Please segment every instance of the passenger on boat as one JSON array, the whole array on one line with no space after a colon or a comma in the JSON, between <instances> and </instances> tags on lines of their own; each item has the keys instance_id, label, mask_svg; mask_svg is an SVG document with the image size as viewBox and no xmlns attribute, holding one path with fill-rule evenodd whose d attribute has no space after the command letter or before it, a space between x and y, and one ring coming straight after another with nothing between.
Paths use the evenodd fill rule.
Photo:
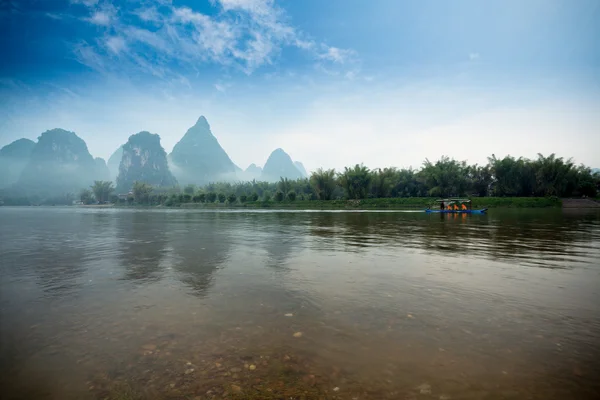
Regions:
<instances>
[{"instance_id":1,"label":"passenger on boat","mask_svg":"<svg viewBox=\"0 0 600 400\"><path fill-rule=\"evenodd\" d=\"M444 203L443 200L440 204L440 210L444 210Z\"/></svg>"},{"instance_id":2,"label":"passenger on boat","mask_svg":"<svg viewBox=\"0 0 600 400\"><path fill-rule=\"evenodd\" d=\"M464 203L461 205L461 209L463 210L467 210L467 208L465 204Z\"/></svg>"}]
</instances>

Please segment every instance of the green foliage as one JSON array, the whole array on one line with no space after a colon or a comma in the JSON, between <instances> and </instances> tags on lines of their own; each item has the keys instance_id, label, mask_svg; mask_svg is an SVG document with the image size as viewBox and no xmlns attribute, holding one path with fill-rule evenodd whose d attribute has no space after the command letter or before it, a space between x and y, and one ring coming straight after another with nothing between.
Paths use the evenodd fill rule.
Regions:
<instances>
[{"instance_id":1,"label":"green foliage","mask_svg":"<svg viewBox=\"0 0 600 400\"><path fill-rule=\"evenodd\" d=\"M195 195L194 195L192 200L193 200L194 203L204 203L206 200L206 195L203 193L199 193Z\"/></svg>"},{"instance_id":2,"label":"green foliage","mask_svg":"<svg viewBox=\"0 0 600 400\"><path fill-rule=\"evenodd\" d=\"M194 196L191 192L196 186L188 185L181 191L178 187L154 188L146 183L135 181L132 197L126 202L141 204L162 204L174 206L187 203L212 203L243 204L245 208L265 206L273 199L285 208L293 201L294 207L320 208L347 208L348 204L380 208L405 206L402 199L427 199L433 197L470 196L475 204L492 207L496 204L503 207L512 206L526 207L555 206L561 197L583 196L596 197L600 189L600 174L583 165L577 167L572 161L551 155L547 157L540 154L535 161L507 156L501 159L491 156L487 165L469 165L465 162L443 157L434 163L426 159L421 170L389 168L370 170L362 165L356 165L338 174L333 170L318 169L307 178L293 180L284 178L272 183L259 181L233 183L229 182L213 182L199 189ZM3 198L4 204L65 204L67 197L63 196L39 197L15 196L7 197L4 193ZM93 186L96 199L111 200L112 184L106 181L96 181ZM85 195L86 202L90 202L93 194ZM532 198L526 202L521 198ZM497 200L510 197L514 199ZM308 202L315 202L308 207Z\"/></svg>"},{"instance_id":3,"label":"green foliage","mask_svg":"<svg viewBox=\"0 0 600 400\"><path fill-rule=\"evenodd\" d=\"M372 174L368 168L362 165L356 164L354 168L345 168L343 173L339 173L339 182L346 192L347 199L362 199L366 198L369 192L372 178Z\"/></svg>"},{"instance_id":4,"label":"green foliage","mask_svg":"<svg viewBox=\"0 0 600 400\"><path fill-rule=\"evenodd\" d=\"M92 191L91 191L87 189L83 189L80 193L80 197L79 195L80 201L84 204L92 204L94 201L94 197Z\"/></svg>"},{"instance_id":5,"label":"green foliage","mask_svg":"<svg viewBox=\"0 0 600 400\"><path fill-rule=\"evenodd\" d=\"M428 195L433 196L445 197L452 196L464 196L468 187L467 181L468 169L466 162L459 162L444 156L437 162L433 163L426 159L420 172L421 177L423 181L428 188Z\"/></svg>"},{"instance_id":6,"label":"green foliage","mask_svg":"<svg viewBox=\"0 0 600 400\"><path fill-rule=\"evenodd\" d=\"M206 199L208 203L213 203L215 202L217 198L217 194L216 193L211 191L212 192L208 192L206 196Z\"/></svg>"},{"instance_id":7,"label":"green foliage","mask_svg":"<svg viewBox=\"0 0 600 400\"><path fill-rule=\"evenodd\" d=\"M94 184L90 187L97 201L101 204L108 202L111 197L111 195L114 191L113 183L109 181L94 181Z\"/></svg>"},{"instance_id":8,"label":"green foliage","mask_svg":"<svg viewBox=\"0 0 600 400\"><path fill-rule=\"evenodd\" d=\"M281 190L277 190L274 196L274 200L278 202L282 202L285 197L284 193Z\"/></svg>"},{"instance_id":9,"label":"green foliage","mask_svg":"<svg viewBox=\"0 0 600 400\"><path fill-rule=\"evenodd\" d=\"M314 191L319 200L331 200L337 185L336 178L336 173L334 169L326 170L320 168L311 174L310 181L310 185Z\"/></svg>"},{"instance_id":10,"label":"green foliage","mask_svg":"<svg viewBox=\"0 0 600 400\"><path fill-rule=\"evenodd\" d=\"M183 192L184 190L184 193L192 195L196 192L196 186L192 184L189 184L185 186Z\"/></svg>"},{"instance_id":11,"label":"green foliage","mask_svg":"<svg viewBox=\"0 0 600 400\"><path fill-rule=\"evenodd\" d=\"M133 185L132 191L133 195L133 200L138 204L148 204L150 195L153 190L152 186L144 182L135 181Z\"/></svg>"}]
</instances>

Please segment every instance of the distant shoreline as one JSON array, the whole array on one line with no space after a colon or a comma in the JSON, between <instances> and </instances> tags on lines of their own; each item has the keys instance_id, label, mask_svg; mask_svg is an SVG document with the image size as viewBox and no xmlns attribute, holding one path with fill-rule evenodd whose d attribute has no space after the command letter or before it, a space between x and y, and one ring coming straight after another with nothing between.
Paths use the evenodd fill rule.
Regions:
<instances>
[{"instance_id":1,"label":"distant shoreline","mask_svg":"<svg viewBox=\"0 0 600 400\"><path fill-rule=\"evenodd\" d=\"M159 205L127 205L123 204L107 205L87 205L78 207L104 208L108 207L123 208L149 208L214 209L277 209L322 210L424 210L434 204L435 198L379 198L375 199L349 200L301 200L291 201L287 200L279 202L273 201L260 201L232 204L226 203L183 203L171 206ZM516 197L512 198L504 197L488 197L484 198L472 198L473 209L488 208L562 208L562 200L555 197L530 197L524 198Z\"/></svg>"},{"instance_id":2,"label":"distant shoreline","mask_svg":"<svg viewBox=\"0 0 600 400\"><path fill-rule=\"evenodd\" d=\"M183 203L167 206L163 204L155 205L134 204L130 205L120 204L62 205L57 206L84 208L122 208L155 209L159 208L172 209L205 209L209 210L226 209L279 209L304 210L424 210L434 204L435 198L378 198L374 199L350 200L300 200L292 201L286 200L278 202L272 200L267 202L261 201L231 204L227 202L221 203ZM526 209L537 208L590 209L600 210L600 199L560 199L556 197L492 197L478 198L471 198L473 209L487 208L492 209Z\"/></svg>"}]
</instances>

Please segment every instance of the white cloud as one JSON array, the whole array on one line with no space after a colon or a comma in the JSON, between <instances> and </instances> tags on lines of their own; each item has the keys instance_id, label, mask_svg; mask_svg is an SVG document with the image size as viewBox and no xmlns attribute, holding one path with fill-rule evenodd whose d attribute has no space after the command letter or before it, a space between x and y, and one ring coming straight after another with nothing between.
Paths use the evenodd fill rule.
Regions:
<instances>
[{"instance_id":1,"label":"white cloud","mask_svg":"<svg viewBox=\"0 0 600 400\"><path fill-rule=\"evenodd\" d=\"M59 14L53 13L47 12L49 13L44 14L48 17L52 19L59 20L63 19L63 17Z\"/></svg>"},{"instance_id":2,"label":"white cloud","mask_svg":"<svg viewBox=\"0 0 600 400\"><path fill-rule=\"evenodd\" d=\"M127 47L125 39L121 37L117 36L111 36L107 38L106 43L107 48L114 54L118 54L125 50Z\"/></svg>"},{"instance_id":3,"label":"white cloud","mask_svg":"<svg viewBox=\"0 0 600 400\"><path fill-rule=\"evenodd\" d=\"M86 6L91 7L95 5L100 1L98 0L70 0L71 3L76 4L82 4Z\"/></svg>"},{"instance_id":4,"label":"white cloud","mask_svg":"<svg viewBox=\"0 0 600 400\"><path fill-rule=\"evenodd\" d=\"M96 25L110 28L110 35L105 34L97 39L98 47L93 50L94 56L90 57L91 50L82 51L80 44L75 48L78 55L87 54L79 61L83 63L97 65L96 58L108 57L103 64L110 69L109 61L111 56L120 54L119 62L111 67L116 71L133 67L158 76L172 77L177 74L170 70L172 64L194 71L204 62L218 64L250 74L260 67L273 64L286 47L295 47L316 56L320 63L344 64L356 58L356 52L318 43L286 22L285 12L275 4L274 0L211 0L213 6L221 8L223 12L215 14L205 14L184 6L176 6L165 0L144 1L140 6L129 12L142 21L153 24L152 30L133 24L127 16L128 11L122 8L117 16L117 10L111 3L83 0L74 1L90 6L91 15L85 20ZM127 55L122 51L127 48Z\"/></svg>"},{"instance_id":5,"label":"white cloud","mask_svg":"<svg viewBox=\"0 0 600 400\"><path fill-rule=\"evenodd\" d=\"M478 60L480 58L480 54L475 52L471 52L473 53L469 53L469 59L475 61L473 60Z\"/></svg>"},{"instance_id":6,"label":"white cloud","mask_svg":"<svg viewBox=\"0 0 600 400\"><path fill-rule=\"evenodd\" d=\"M148 8L142 8L136 11L135 14L142 20L148 22L157 22L162 21L163 17L162 18L162 14L159 13L155 7L150 7Z\"/></svg>"},{"instance_id":7,"label":"white cloud","mask_svg":"<svg viewBox=\"0 0 600 400\"><path fill-rule=\"evenodd\" d=\"M325 46L325 51L319 55L319 58L331 61L336 63L343 64L351 60L355 57L356 53L352 50L346 49L342 49L335 47L329 47Z\"/></svg>"},{"instance_id":8,"label":"white cloud","mask_svg":"<svg viewBox=\"0 0 600 400\"><path fill-rule=\"evenodd\" d=\"M110 25L112 18L111 14L107 12L103 11L95 11L90 18L86 19L90 22L97 25L102 25L106 26Z\"/></svg>"}]
</instances>

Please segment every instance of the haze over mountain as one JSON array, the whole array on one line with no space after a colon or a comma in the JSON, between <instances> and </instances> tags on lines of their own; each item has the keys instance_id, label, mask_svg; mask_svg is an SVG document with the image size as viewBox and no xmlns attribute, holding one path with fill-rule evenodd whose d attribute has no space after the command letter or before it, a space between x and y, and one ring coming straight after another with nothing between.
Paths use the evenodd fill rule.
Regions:
<instances>
[{"instance_id":1,"label":"haze over mountain","mask_svg":"<svg viewBox=\"0 0 600 400\"><path fill-rule=\"evenodd\" d=\"M18 188L27 192L54 195L61 195L67 193L78 193L81 189L89 186L98 178L99 172L96 162L88 150L86 143L73 132L60 129L53 129L42 133L32 150L30 158L17 183Z\"/></svg>"},{"instance_id":2,"label":"haze over mountain","mask_svg":"<svg viewBox=\"0 0 600 400\"><path fill-rule=\"evenodd\" d=\"M118 192L125 193L131 189L135 181L145 182L145 183L159 187L170 187L176 185L177 181L171 172L168 165L166 153L160 143L160 135L144 131L130 136L126 144L122 146L123 152L116 184L116 188Z\"/></svg>"},{"instance_id":3,"label":"haze over mountain","mask_svg":"<svg viewBox=\"0 0 600 400\"><path fill-rule=\"evenodd\" d=\"M296 167L300 172L304 178L308 177L308 174L303 164L299 161L295 161L294 164Z\"/></svg>"},{"instance_id":4,"label":"haze over mountain","mask_svg":"<svg viewBox=\"0 0 600 400\"><path fill-rule=\"evenodd\" d=\"M32 150L35 146L35 142L28 139L18 139L0 149L0 189L11 185L17 182L23 170L29 161Z\"/></svg>"},{"instance_id":5,"label":"haze over mountain","mask_svg":"<svg viewBox=\"0 0 600 400\"><path fill-rule=\"evenodd\" d=\"M104 159L97 156L94 160L96 165L96 170L95 179L97 180L108 181L112 181L111 175L106 163Z\"/></svg>"},{"instance_id":6,"label":"haze over mountain","mask_svg":"<svg viewBox=\"0 0 600 400\"><path fill-rule=\"evenodd\" d=\"M188 129L184 136L174 147L169 156L169 162L172 167L172 171L181 185L190 184L204 185L210 182L223 181L232 181L237 179L236 170L240 170L235 165L221 146L211 130L207 120L204 116L200 116L195 125Z\"/></svg>"},{"instance_id":7,"label":"haze over mountain","mask_svg":"<svg viewBox=\"0 0 600 400\"><path fill-rule=\"evenodd\" d=\"M123 153L123 145L121 145L113 152L106 163L108 168L110 172L110 176L112 181L116 181L119 173L119 169Z\"/></svg>"},{"instance_id":8,"label":"haze over mountain","mask_svg":"<svg viewBox=\"0 0 600 400\"><path fill-rule=\"evenodd\" d=\"M273 182L280 180L282 178L287 178L293 180L303 178L302 174L298 169L288 154L283 149L279 148L272 152L264 166L262 171L261 178L262 181Z\"/></svg>"},{"instance_id":9,"label":"haze over mountain","mask_svg":"<svg viewBox=\"0 0 600 400\"><path fill-rule=\"evenodd\" d=\"M252 163L245 170L240 173L239 172L240 178L240 180L245 181L259 180L262 174L262 168L253 163Z\"/></svg>"}]
</instances>

